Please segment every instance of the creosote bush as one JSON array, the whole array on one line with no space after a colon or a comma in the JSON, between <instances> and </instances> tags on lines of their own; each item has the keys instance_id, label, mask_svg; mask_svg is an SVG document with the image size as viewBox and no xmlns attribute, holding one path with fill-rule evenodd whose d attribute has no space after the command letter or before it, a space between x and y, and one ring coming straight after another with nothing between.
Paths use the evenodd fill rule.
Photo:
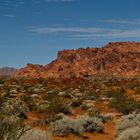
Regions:
<instances>
[{"instance_id":1,"label":"creosote bush","mask_svg":"<svg viewBox=\"0 0 140 140\"><path fill-rule=\"evenodd\" d=\"M96 117L90 117L87 115L81 115L83 116L79 116L74 120L66 116L65 116L61 119L51 123L49 127L49 132L54 136L60 136L62 137L67 136L71 134L77 135L78 136L82 136L83 132L90 132L90 133L95 131L101 133L103 132L103 125L101 121L101 120Z\"/></svg>"},{"instance_id":2,"label":"creosote bush","mask_svg":"<svg viewBox=\"0 0 140 140\"><path fill-rule=\"evenodd\" d=\"M70 134L74 134L79 136L82 135L83 131L84 131L82 125L79 123L65 116L61 119L51 123L48 130L49 130L50 134L51 132L53 136L58 136L62 137L67 136Z\"/></svg>"},{"instance_id":3,"label":"creosote bush","mask_svg":"<svg viewBox=\"0 0 140 140\"><path fill-rule=\"evenodd\" d=\"M108 113L106 114L99 114L97 117L102 120L103 123L105 123L113 120L115 115L112 113Z\"/></svg>"},{"instance_id":4,"label":"creosote bush","mask_svg":"<svg viewBox=\"0 0 140 140\"><path fill-rule=\"evenodd\" d=\"M57 97L52 100L50 102L48 110L48 113L53 113L57 114L58 113L71 114L71 109L69 105L68 107L68 102L63 98L60 97L60 98Z\"/></svg>"},{"instance_id":5,"label":"creosote bush","mask_svg":"<svg viewBox=\"0 0 140 140\"><path fill-rule=\"evenodd\" d=\"M140 127L132 127L134 128L129 128L125 130L121 133L117 139L118 140L140 140Z\"/></svg>"},{"instance_id":6,"label":"creosote bush","mask_svg":"<svg viewBox=\"0 0 140 140\"><path fill-rule=\"evenodd\" d=\"M103 124L101 120L102 119L100 119L96 117L91 117L87 115L80 115L82 116L78 116L77 121L78 122L81 124L82 124L83 127L85 132L95 132L93 131L99 132L103 132Z\"/></svg>"},{"instance_id":7,"label":"creosote bush","mask_svg":"<svg viewBox=\"0 0 140 140\"><path fill-rule=\"evenodd\" d=\"M24 107L18 100L14 101L16 100L4 100L6 101L2 103L0 113L0 136L1 140L19 140L21 136L23 136L25 132L31 129L32 128L29 128L25 123L24 125L24 120L26 116L23 112L24 112Z\"/></svg>"},{"instance_id":8,"label":"creosote bush","mask_svg":"<svg viewBox=\"0 0 140 140\"><path fill-rule=\"evenodd\" d=\"M132 113L134 114L130 114L126 116L122 117L123 118L116 123L116 130L117 140L139 140L140 138L140 114L138 114Z\"/></svg>"},{"instance_id":9,"label":"creosote bush","mask_svg":"<svg viewBox=\"0 0 140 140\"><path fill-rule=\"evenodd\" d=\"M114 98L110 101L109 105L110 107L115 108L120 112L124 114L128 114L136 110L139 110L140 108L140 102L137 101L133 98L127 95L126 94L124 89L116 89L118 90L113 90L108 93L108 97Z\"/></svg>"},{"instance_id":10,"label":"creosote bush","mask_svg":"<svg viewBox=\"0 0 140 140\"><path fill-rule=\"evenodd\" d=\"M0 119L0 136L1 140L19 140L22 135L24 135L24 133L29 130L31 129L27 127L19 118L15 118L15 116L10 116L12 117L8 116L1 116Z\"/></svg>"},{"instance_id":11,"label":"creosote bush","mask_svg":"<svg viewBox=\"0 0 140 140\"><path fill-rule=\"evenodd\" d=\"M134 92L135 94L139 94L140 96L140 87L136 87L138 88L135 88Z\"/></svg>"},{"instance_id":12,"label":"creosote bush","mask_svg":"<svg viewBox=\"0 0 140 140\"><path fill-rule=\"evenodd\" d=\"M36 100L30 96L26 95L28 96L22 96L21 99L25 104L29 111L36 111L37 109L37 107Z\"/></svg>"},{"instance_id":13,"label":"creosote bush","mask_svg":"<svg viewBox=\"0 0 140 140\"><path fill-rule=\"evenodd\" d=\"M50 140L50 137L47 133L47 132L37 129L32 129L28 131L22 136L21 137L19 140Z\"/></svg>"},{"instance_id":14,"label":"creosote bush","mask_svg":"<svg viewBox=\"0 0 140 140\"><path fill-rule=\"evenodd\" d=\"M71 107L78 107L82 104L82 100L78 98L73 98L71 105Z\"/></svg>"}]
</instances>

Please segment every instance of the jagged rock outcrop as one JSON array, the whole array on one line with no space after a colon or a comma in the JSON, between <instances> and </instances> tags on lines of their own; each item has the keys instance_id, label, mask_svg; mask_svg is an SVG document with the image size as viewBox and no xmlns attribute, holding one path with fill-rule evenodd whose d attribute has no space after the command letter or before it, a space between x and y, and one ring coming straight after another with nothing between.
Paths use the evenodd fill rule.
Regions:
<instances>
[{"instance_id":1,"label":"jagged rock outcrop","mask_svg":"<svg viewBox=\"0 0 140 140\"><path fill-rule=\"evenodd\" d=\"M63 77L77 77L93 75L99 73L106 73L120 75L126 76L130 76L139 75L140 73L140 43L132 42L112 42L114 43L110 43L105 46L101 48L80 48L76 50L67 50L59 51L58 54L57 59L53 61L49 64L45 66L29 64L28 63L27 67L20 69L16 72L16 76L26 77L30 76L31 77L44 77L42 78L48 77L52 77L56 78Z\"/></svg>"},{"instance_id":2,"label":"jagged rock outcrop","mask_svg":"<svg viewBox=\"0 0 140 140\"><path fill-rule=\"evenodd\" d=\"M14 77L16 73L16 69L15 68L7 67L2 67L4 68L0 68L0 76L7 76Z\"/></svg>"}]
</instances>

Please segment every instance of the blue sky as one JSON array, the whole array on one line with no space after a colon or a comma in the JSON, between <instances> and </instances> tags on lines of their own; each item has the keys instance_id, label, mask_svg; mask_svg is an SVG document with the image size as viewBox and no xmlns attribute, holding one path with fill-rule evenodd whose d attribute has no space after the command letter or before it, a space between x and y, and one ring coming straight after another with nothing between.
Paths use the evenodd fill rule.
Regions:
<instances>
[{"instance_id":1,"label":"blue sky","mask_svg":"<svg viewBox=\"0 0 140 140\"><path fill-rule=\"evenodd\" d=\"M116 41L140 41L140 0L0 0L0 63L0 67L7 66L12 66L17 68L22 67L26 65L26 63L42 64L44 65L50 62L56 58L57 52L58 50L67 49L75 49L81 47L100 47L104 45L109 42Z\"/></svg>"}]
</instances>

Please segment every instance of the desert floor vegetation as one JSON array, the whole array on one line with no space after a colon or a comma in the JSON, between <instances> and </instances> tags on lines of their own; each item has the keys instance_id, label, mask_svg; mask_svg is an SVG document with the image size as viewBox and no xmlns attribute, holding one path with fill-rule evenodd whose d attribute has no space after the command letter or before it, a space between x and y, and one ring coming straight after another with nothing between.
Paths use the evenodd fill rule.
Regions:
<instances>
[{"instance_id":1,"label":"desert floor vegetation","mask_svg":"<svg viewBox=\"0 0 140 140\"><path fill-rule=\"evenodd\" d=\"M99 136L102 135L105 137L106 130L111 126L115 131L112 135L107 132L110 137L115 140L115 135L117 140L130 140L130 136L135 138L131 140L139 140L138 131L139 133L139 126L134 124L139 124L139 115L138 115L140 107L139 80L138 78L125 78L112 76L108 77L104 76L96 76L94 77L90 77L67 79L52 79L32 78L12 78L4 77L0 78L0 136L2 140L21 140L25 139L30 140L46 140L58 137L67 139L72 136L78 137L82 139L86 137L90 140ZM116 121L121 118L120 116L124 116L120 121ZM129 126L127 126L127 122L129 122ZM115 129L115 122L116 124L116 132ZM131 118L131 121L128 119ZM122 138L125 136L125 139Z\"/></svg>"}]
</instances>

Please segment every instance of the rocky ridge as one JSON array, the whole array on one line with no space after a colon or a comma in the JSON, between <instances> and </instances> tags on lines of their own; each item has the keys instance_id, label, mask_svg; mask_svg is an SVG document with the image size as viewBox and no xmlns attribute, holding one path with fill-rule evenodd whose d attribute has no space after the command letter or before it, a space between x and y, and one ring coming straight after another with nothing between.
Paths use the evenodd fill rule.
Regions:
<instances>
[{"instance_id":1,"label":"rocky ridge","mask_svg":"<svg viewBox=\"0 0 140 140\"><path fill-rule=\"evenodd\" d=\"M57 59L53 61L49 64L44 66L41 65L27 64L27 66L18 70L17 69L16 76L23 77L40 77L45 78L47 77L58 78L62 77L63 78L80 77L85 76L85 77L99 73L111 74L116 75L130 76L139 75L140 73L140 43L138 42L111 42L113 43L108 43L108 44L101 48L80 48L76 50L63 50L58 52L58 54Z\"/></svg>"}]
</instances>

